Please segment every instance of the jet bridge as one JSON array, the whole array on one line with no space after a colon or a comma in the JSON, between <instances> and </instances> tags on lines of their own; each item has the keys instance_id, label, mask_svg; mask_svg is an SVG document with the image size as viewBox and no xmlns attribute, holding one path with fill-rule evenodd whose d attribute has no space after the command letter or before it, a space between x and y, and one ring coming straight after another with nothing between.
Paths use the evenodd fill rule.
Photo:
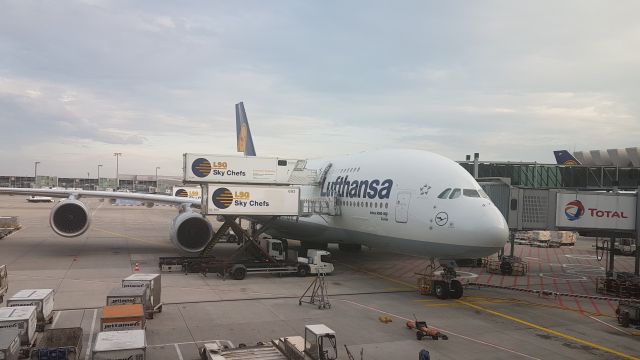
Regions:
<instances>
[{"instance_id":1,"label":"jet bridge","mask_svg":"<svg viewBox=\"0 0 640 360\"><path fill-rule=\"evenodd\" d=\"M541 189L519 188L510 185L508 179L494 178L492 179L479 179L479 183L505 217L511 232L511 257L513 257L513 232L529 230L562 230L579 232L582 236L603 237L611 239L607 247L596 243L596 249L610 252L607 276L613 278L615 238L635 238L635 248L640 250L640 210L639 191L632 192L574 191L563 189ZM635 250L635 277L640 276L640 251Z\"/></svg>"}]
</instances>

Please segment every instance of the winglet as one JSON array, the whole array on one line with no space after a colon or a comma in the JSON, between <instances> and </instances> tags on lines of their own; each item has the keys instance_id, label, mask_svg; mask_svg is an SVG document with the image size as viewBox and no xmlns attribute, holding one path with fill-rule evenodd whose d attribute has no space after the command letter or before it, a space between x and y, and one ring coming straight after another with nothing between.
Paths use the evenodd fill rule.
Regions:
<instances>
[{"instance_id":1,"label":"winglet","mask_svg":"<svg viewBox=\"0 0 640 360\"><path fill-rule=\"evenodd\" d=\"M553 152L557 162L557 164L564 165L580 165L580 162L570 153L566 150L557 150Z\"/></svg>"},{"instance_id":2,"label":"winglet","mask_svg":"<svg viewBox=\"0 0 640 360\"><path fill-rule=\"evenodd\" d=\"M237 152L243 152L245 156L256 156L256 154L246 114L243 102L241 102L235 105L236 119L237 141Z\"/></svg>"}]
</instances>

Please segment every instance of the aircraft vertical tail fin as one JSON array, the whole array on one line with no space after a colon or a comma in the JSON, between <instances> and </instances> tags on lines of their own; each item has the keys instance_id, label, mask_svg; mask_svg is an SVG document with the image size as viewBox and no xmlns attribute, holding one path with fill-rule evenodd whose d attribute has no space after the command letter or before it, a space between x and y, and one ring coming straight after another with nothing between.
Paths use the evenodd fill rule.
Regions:
<instances>
[{"instance_id":1,"label":"aircraft vertical tail fin","mask_svg":"<svg viewBox=\"0 0 640 360\"><path fill-rule=\"evenodd\" d=\"M256 154L249 126L247 116L245 111L243 101L235 105L236 120L237 140L237 152L243 152L245 156L256 156Z\"/></svg>"},{"instance_id":2,"label":"aircraft vertical tail fin","mask_svg":"<svg viewBox=\"0 0 640 360\"><path fill-rule=\"evenodd\" d=\"M580 163L569 151L565 150L557 150L553 152L557 162L557 164L566 165L580 165Z\"/></svg>"}]
</instances>

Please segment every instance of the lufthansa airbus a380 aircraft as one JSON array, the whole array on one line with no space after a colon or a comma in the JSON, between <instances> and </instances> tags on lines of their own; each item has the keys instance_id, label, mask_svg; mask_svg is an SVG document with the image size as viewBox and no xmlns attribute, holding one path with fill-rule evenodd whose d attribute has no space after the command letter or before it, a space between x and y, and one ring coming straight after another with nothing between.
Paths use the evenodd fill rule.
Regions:
<instances>
[{"instance_id":1,"label":"lufthansa airbus a380 aircraft","mask_svg":"<svg viewBox=\"0 0 640 360\"><path fill-rule=\"evenodd\" d=\"M491 255L503 247L508 238L508 229L504 218L470 174L453 161L430 152L415 150L380 150L330 159L309 161L306 168L317 169L324 176L319 186L301 186L301 198L335 197L341 213L335 216L317 215L292 219L286 217L275 221L267 232L272 236L303 240L305 247L324 246L328 243L338 243L341 249L358 249L363 246L442 259L476 258ZM84 197L140 200L151 206L155 203L166 203L180 205L180 211L172 223L170 237L173 244L184 252L199 253L213 236L213 229L207 218L190 208L200 206L200 200L170 196L98 191L0 188L0 194L14 195L20 194L69 198L53 207L50 217L50 225L56 234L67 237L81 236L89 227L90 219L88 208L79 200ZM251 157L256 154L243 103L236 104L236 118L238 150Z\"/></svg>"}]
</instances>

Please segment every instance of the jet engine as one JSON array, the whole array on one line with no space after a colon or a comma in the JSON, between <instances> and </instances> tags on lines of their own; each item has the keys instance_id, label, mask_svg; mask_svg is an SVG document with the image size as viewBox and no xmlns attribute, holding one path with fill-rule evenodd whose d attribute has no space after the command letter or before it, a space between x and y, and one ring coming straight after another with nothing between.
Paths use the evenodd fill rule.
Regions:
<instances>
[{"instance_id":1,"label":"jet engine","mask_svg":"<svg viewBox=\"0 0 640 360\"><path fill-rule=\"evenodd\" d=\"M181 212L173 221L170 237L173 244L181 250L193 253L202 251L211 239L213 235L213 230L209 221L200 214L187 209L187 211Z\"/></svg>"},{"instance_id":2,"label":"jet engine","mask_svg":"<svg viewBox=\"0 0 640 360\"><path fill-rule=\"evenodd\" d=\"M63 237L76 237L82 235L89 228L90 218L88 210L84 203L76 199L67 199L58 203L52 210L50 216L50 225L54 232Z\"/></svg>"}]
</instances>

